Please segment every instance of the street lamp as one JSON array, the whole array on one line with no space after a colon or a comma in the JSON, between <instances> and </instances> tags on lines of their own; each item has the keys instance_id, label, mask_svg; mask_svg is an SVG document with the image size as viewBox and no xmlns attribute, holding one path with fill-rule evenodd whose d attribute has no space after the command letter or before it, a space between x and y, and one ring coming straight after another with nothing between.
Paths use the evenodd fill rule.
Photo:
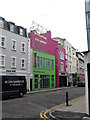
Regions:
<instances>
[{"instance_id":1,"label":"street lamp","mask_svg":"<svg viewBox=\"0 0 90 120\"><path fill-rule=\"evenodd\" d=\"M85 70L86 68L85 74L85 78L86 84L85 82L86 96L86 111L89 116L90 116L90 72L89 74L90 70L90 0L85 0L85 6L86 20L86 25L87 33L87 37L88 51L86 52L84 52L85 58Z\"/></svg>"}]
</instances>

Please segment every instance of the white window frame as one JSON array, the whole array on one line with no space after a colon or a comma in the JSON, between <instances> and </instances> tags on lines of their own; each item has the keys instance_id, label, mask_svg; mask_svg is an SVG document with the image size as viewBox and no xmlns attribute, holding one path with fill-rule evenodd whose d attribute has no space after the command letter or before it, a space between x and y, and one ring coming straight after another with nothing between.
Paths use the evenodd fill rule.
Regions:
<instances>
[{"instance_id":1,"label":"white window frame","mask_svg":"<svg viewBox=\"0 0 90 120\"><path fill-rule=\"evenodd\" d=\"M16 68L16 57L15 56L11 56L11 68ZM13 62L12 59L15 58L15 66L13 66Z\"/></svg>"},{"instance_id":2,"label":"white window frame","mask_svg":"<svg viewBox=\"0 0 90 120\"><path fill-rule=\"evenodd\" d=\"M0 65L1 67L5 67L5 59L6 55L2 54L0 54ZM4 58L4 63L2 66L1 61L3 61L3 60L1 60L2 55Z\"/></svg>"},{"instance_id":3,"label":"white window frame","mask_svg":"<svg viewBox=\"0 0 90 120\"><path fill-rule=\"evenodd\" d=\"M4 22L1 18L0 20L0 28L3 28L4 26Z\"/></svg>"},{"instance_id":4,"label":"white window frame","mask_svg":"<svg viewBox=\"0 0 90 120\"><path fill-rule=\"evenodd\" d=\"M21 58L21 65L21 69L25 69L26 67L26 59L25 58ZM24 63L22 63L22 60L24 60ZM24 68L22 65L22 64L24 64Z\"/></svg>"},{"instance_id":5,"label":"white window frame","mask_svg":"<svg viewBox=\"0 0 90 120\"><path fill-rule=\"evenodd\" d=\"M63 72L64 72L64 63L60 63L62 66L63 64L63 70L60 71Z\"/></svg>"},{"instance_id":6,"label":"white window frame","mask_svg":"<svg viewBox=\"0 0 90 120\"><path fill-rule=\"evenodd\" d=\"M17 41L14 39L12 39L12 50L13 50L17 51L16 50ZM13 47L13 40L15 43L15 50Z\"/></svg>"},{"instance_id":7,"label":"white window frame","mask_svg":"<svg viewBox=\"0 0 90 120\"><path fill-rule=\"evenodd\" d=\"M26 51L26 43L22 42L21 43L21 52L25 53ZM23 48L22 49L22 44L24 44L24 51L22 50Z\"/></svg>"},{"instance_id":8,"label":"white window frame","mask_svg":"<svg viewBox=\"0 0 90 120\"><path fill-rule=\"evenodd\" d=\"M24 31L21 27L19 30L20 30L20 35L22 35L23 37Z\"/></svg>"},{"instance_id":9,"label":"white window frame","mask_svg":"<svg viewBox=\"0 0 90 120\"><path fill-rule=\"evenodd\" d=\"M14 25L12 24L10 24L10 31L13 32L14 32Z\"/></svg>"},{"instance_id":10,"label":"white window frame","mask_svg":"<svg viewBox=\"0 0 90 120\"><path fill-rule=\"evenodd\" d=\"M64 52L60 51L60 59L63 60L64 60Z\"/></svg>"},{"instance_id":11,"label":"white window frame","mask_svg":"<svg viewBox=\"0 0 90 120\"><path fill-rule=\"evenodd\" d=\"M0 47L5 48L6 48L6 38L5 36L0 35ZM2 46L1 42L2 44L2 38L5 38L4 41L5 39L4 44L4 46Z\"/></svg>"}]
</instances>

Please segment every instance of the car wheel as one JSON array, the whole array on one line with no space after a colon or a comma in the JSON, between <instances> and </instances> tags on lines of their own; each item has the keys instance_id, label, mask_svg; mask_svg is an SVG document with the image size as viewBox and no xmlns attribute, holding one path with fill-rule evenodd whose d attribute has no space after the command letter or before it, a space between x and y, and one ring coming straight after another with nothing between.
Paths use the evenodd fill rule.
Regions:
<instances>
[{"instance_id":1,"label":"car wheel","mask_svg":"<svg viewBox=\"0 0 90 120\"><path fill-rule=\"evenodd\" d=\"M23 92L20 92L19 95L19 97L23 97L24 96Z\"/></svg>"}]
</instances>

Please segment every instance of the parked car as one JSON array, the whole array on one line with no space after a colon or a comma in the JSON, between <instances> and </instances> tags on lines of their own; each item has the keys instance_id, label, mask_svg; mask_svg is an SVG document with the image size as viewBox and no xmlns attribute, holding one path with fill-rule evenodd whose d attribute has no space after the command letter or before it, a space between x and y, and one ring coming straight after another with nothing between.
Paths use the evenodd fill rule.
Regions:
<instances>
[{"instance_id":1,"label":"parked car","mask_svg":"<svg viewBox=\"0 0 90 120\"><path fill-rule=\"evenodd\" d=\"M77 86L80 87L85 87L85 80L80 80L79 82L78 80Z\"/></svg>"}]
</instances>

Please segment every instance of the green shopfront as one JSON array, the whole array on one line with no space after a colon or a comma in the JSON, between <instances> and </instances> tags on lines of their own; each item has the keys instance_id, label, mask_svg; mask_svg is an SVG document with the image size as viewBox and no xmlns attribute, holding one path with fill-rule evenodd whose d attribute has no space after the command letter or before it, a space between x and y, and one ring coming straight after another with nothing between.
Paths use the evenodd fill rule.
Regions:
<instances>
[{"instance_id":1,"label":"green shopfront","mask_svg":"<svg viewBox=\"0 0 90 120\"><path fill-rule=\"evenodd\" d=\"M33 84L32 82L33 86L32 85L34 91L36 89L47 88L55 88L55 56L45 53L37 51L38 50L33 50Z\"/></svg>"}]
</instances>

